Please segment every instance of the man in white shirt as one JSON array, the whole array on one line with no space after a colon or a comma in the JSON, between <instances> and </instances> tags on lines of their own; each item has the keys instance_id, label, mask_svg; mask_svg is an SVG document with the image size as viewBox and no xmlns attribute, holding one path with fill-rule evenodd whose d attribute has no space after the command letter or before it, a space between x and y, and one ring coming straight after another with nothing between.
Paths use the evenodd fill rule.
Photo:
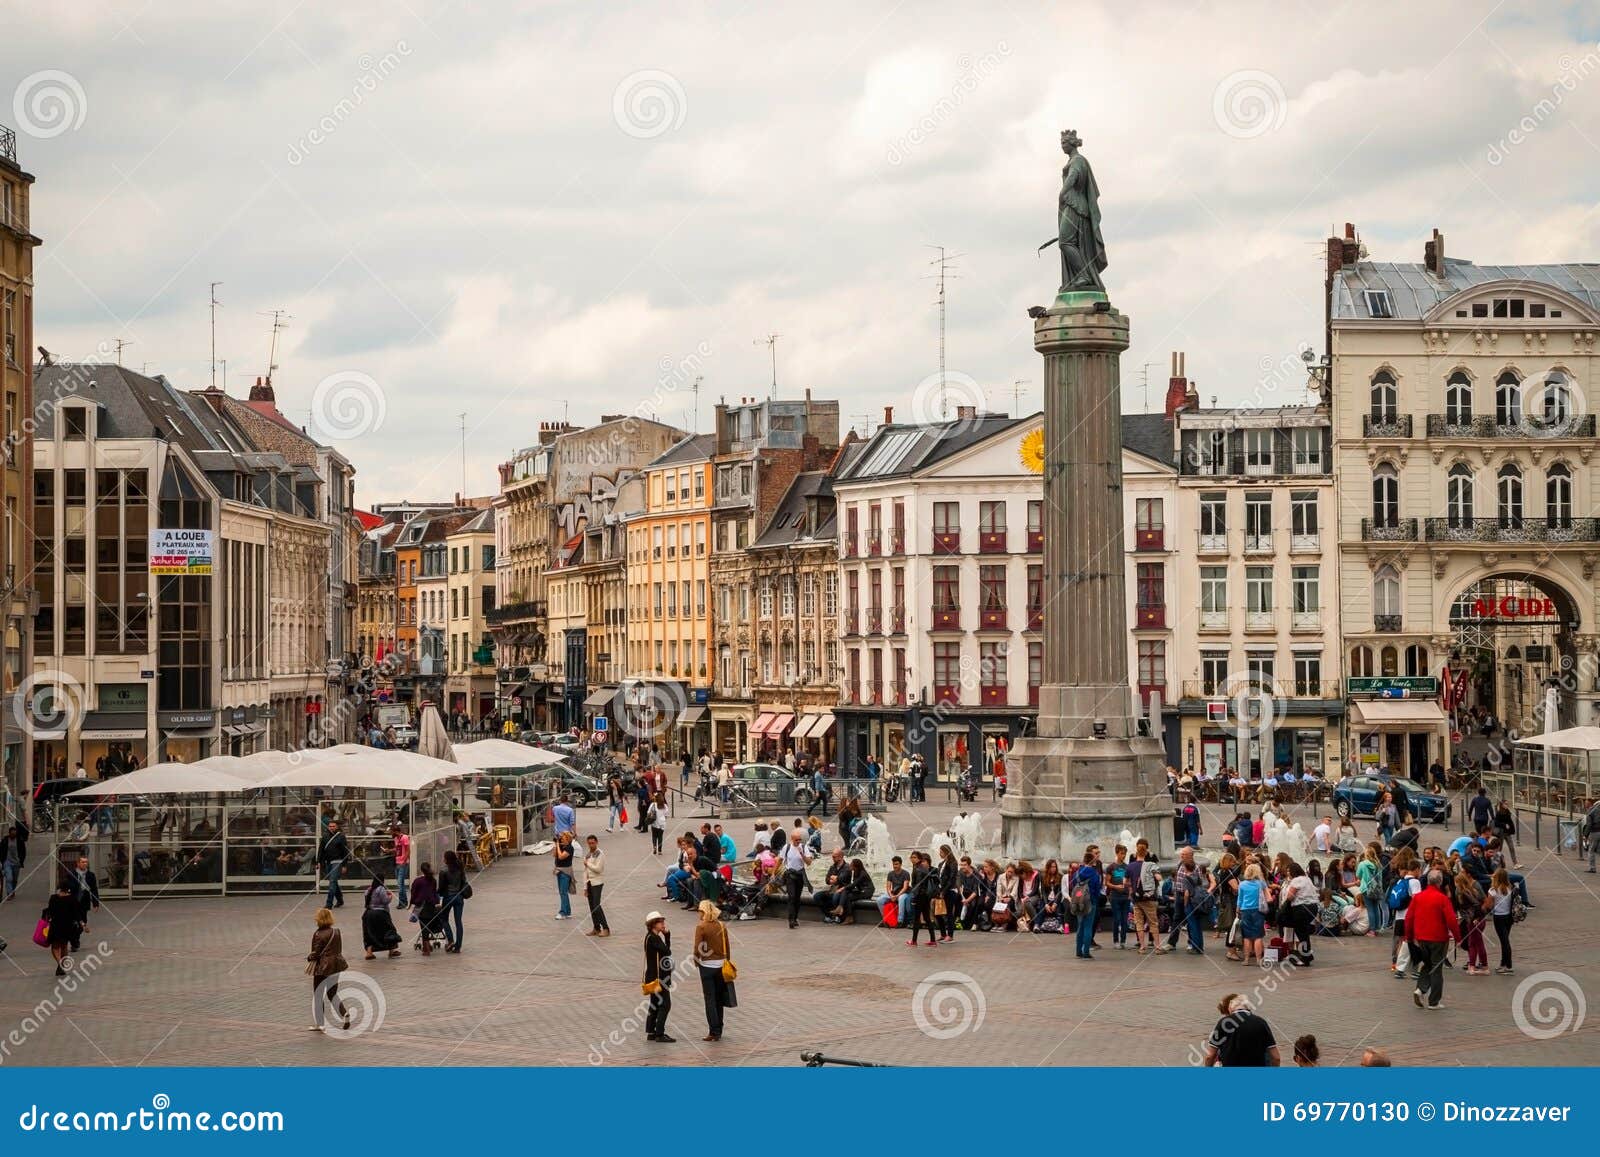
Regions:
<instances>
[{"instance_id":1,"label":"man in white shirt","mask_svg":"<svg viewBox=\"0 0 1600 1157\"><path fill-rule=\"evenodd\" d=\"M1332 823L1330 817L1323 817L1315 828L1313 834L1314 847L1318 852L1326 854L1331 850L1330 845L1332 834Z\"/></svg>"},{"instance_id":2,"label":"man in white shirt","mask_svg":"<svg viewBox=\"0 0 1600 1157\"><path fill-rule=\"evenodd\" d=\"M72 774L72 778L78 780L86 780L88 777L88 773L84 764L80 761L78 761Z\"/></svg>"},{"instance_id":3,"label":"man in white shirt","mask_svg":"<svg viewBox=\"0 0 1600 1157\"><path fill-rule=\"evenodd\" d=\"M813 855L801 830L796 830L792 835L780 858L788 904L788 926L792 929L797 927L802 892L806 879L806 868L812 861Z\"/></svg>"}]
</instances>

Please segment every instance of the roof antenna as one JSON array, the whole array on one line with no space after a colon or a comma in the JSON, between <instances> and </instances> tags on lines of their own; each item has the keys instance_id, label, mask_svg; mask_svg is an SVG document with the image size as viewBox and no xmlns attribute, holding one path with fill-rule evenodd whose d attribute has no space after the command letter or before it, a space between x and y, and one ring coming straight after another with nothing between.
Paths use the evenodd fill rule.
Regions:
<instances>
[{"instance_id":1,"label":"roof antenna","mask_svg":"<svg viewBox=\"0 0 1600 1157\"><path fill-rule=\"evenodd\" d=\"M1013 382L1014 406L1014 412L1013 417L1021 417L1021 397L1024 392L1024 387L1032 383L1030 379L1018 379Z\"/></svg>"},{"instance_id":2,"label":"roof antenna","mask_svg":"<svg viewBox=\"0 0 1600 1157\"><path fill-rule=\"evenodd\" d=\"M939 403L941 421L949 419L949 411L946 372L946 310L947 302L946 281L960 276L949 271L951 264L965 255L948 253L943 245L929 245L925 247L937 249L939 256L929 264L938 266L938 272L934 276L938 282L937 299L939 322Z\"/></svg>"},{"instance_id":3,"label":"roof antenna","mask_svg":"<svg viewBox=\"0 0 1600 1157\"><path fill-rule=\"evenodd\" d=\"M117 363L120 368L123 363L122 356L122 352L125 347L136 343L130 340L119 338L113 340L116 348Z\"/></svg>"},{"instance_id":4,"label":"roof antenna","mask_svg":"<svg viewBox=\"0 0 1600 1157\"><path fill-rule=\"evenodd\" d=\"M467 412L459 413L461 438L462 468L462 500L465 501L467 490Z\"/></svg>"},{"instance_id":5,"label":"roof antenna","mask_svg":"<svg viewBox=\"0 0 1600 1157\"><path fill-rule=\"evenodd\" d=\"M1159 363L1146 362L1141 365L1141 386L1142 392L1141 413L1149 413L1149 399L1148 395L1149 381L1148 371L1151 366Z\"/></svg>"},{"instance_id":6,"label":"roof antenna","mask_svg":"<svg viewBox=\"0 0 1600 1157\"><path fill-rule=\"evenodd\" d=\"M693 424L691 432L696 435L698 434L698 397L703 380L703 376L697 375L694 379L691 385L691 390L694 400L694 405Z\"/></svg>"},{"instance_id":7,"label":"roof antenna","mask_svg":"<svg viewBox=\"0 0 1600 1157\"><path fill-rule=\"evenodd\" d=\"M278 335L282 330L287 328L287 322L293 318L282 308L269 311L260 311L259 316L267 316L272 318L271 335L271 342L269 348L269 359L266 377L266 386L271 387L275 371L279 368L275 360Z\"/></svg>"},{"instance_id":8,"label":"roof antenna","mask_svg":"<svg viewBox=\"0 0 1600 1157\"><path fill-rule=\"evenodd\" d=\"M764 337L756 339L753 343L757 345L764 344L768 346L771 357L771 397L776 400L777 394L776 355L776 344L782 335L775 333L769 333Z\"/></svg>"},{"instance_id":9,"label":"roof antenna","mask_svg":"<svg viewBox=\"0 0 1600 1157\"><path fill-rule=\"evenodd\" d=\"M224 283L213 281L210 285L210 319L211 341L211 376L210 387L216 389L216 311L220 306L215 293L216 288Z\"/></svg>"}]
</instances>

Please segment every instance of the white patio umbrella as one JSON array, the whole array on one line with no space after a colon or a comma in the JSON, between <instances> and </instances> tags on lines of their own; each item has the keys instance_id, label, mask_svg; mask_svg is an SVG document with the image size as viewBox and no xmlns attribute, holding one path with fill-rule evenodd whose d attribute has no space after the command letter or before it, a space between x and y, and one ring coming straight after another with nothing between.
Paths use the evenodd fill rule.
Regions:
<instances>
[{"instance_id":1,"label":"white patio umbrella","mask_svg":"<svg viewBox=\"0 0 1600 1157\"><path fill-rule=\"evenodd\" d=\"M559 763L565 757L553 751L497 738L489 738L472 742L453 744L456 762L466 767L482 770L499 770L522 769Z\"/></svg>"}]
</instances>

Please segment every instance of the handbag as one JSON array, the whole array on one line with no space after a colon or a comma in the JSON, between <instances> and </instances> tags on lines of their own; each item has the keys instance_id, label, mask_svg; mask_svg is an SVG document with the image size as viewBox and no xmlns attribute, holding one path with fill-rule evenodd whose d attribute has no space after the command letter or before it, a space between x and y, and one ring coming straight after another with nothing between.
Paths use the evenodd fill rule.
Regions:
<instances>
[{"instance_id":1,"label":"handbag","mask_svg":"<svg viewBox=\"0 0 1600 1157\"><path fill-rule=\"evenodd\" d=\"M658 994L662 991L662 985L658 979L653 981L645 982L641 984L641 990L643 995L652 996Z\"/></svg>"},{"instance_id":2,"label":"handbag","mask_svg":"<svg viewBox=\"0 0 1600 1157\"><path fill-rule=\"evenodd\" d=\"M624 805L620 806L619 822L626 825L629 821L629 818L626 806Z\"/></svg>"},{"instance_id":3,"label":"handbag","mask_svg":"<svg viewBox=\"0 0 1600 1157\"><path fill-rule=\"evenodd\" d=\"M49 947L49 921L45 918L40 918L36 925L32 938L34 943L41 947Z\"/></svg>"},{"instance_id":4,"label":"handbag","mask_svg":"<svg viewBox=\"0 0 1600 1157\"><path fill-rule=\"evenodd\" d=\"M890 928L898 928L898 901L892 897L883 905L882 919L885 927Z\"/></svg>"},{"instance_id":5,"label":"handbag","mask_svg":"<svg viewBox=\"0 0 1600 1157\"><path fill-rule=\"evenodd\" d=\"M731 958L726 958L721 965L721 974L724 981L730 983L736 980L738 975L737 969Z\"/></svg>"},{"instance_id":6,"label":"handbag","mask_svg":"<svg viewBox=\"0 0 1600 1157\"><path fill-rule=\"evenodd\" d=\"M464 900L473 898L473 888L471 883L467 882L460 894L460 897Z\"/></svg>"},{"instance_id":7,"label":"handbag","mask_svg":"<svg viewBox=\"0 0 1600 1157\"><path fill-rule=\"evenodd\" d=\"M1236 917L1232 923L1225 937L1224 943L1226 948L1233 948L1238 947L1241 941L1241 921Z\"/></svg>"},{"instance_id":8,"label":"handbag","mask_svg":"<svg viewBox=\"0 0 1600 1157\"><path fill-rule=\"evenodd\" d=\"M933 897L931 908L931 914L937 917L944 917L947 913L947 905L945 900L941 897Z\"/></svg>"}]
</instances>

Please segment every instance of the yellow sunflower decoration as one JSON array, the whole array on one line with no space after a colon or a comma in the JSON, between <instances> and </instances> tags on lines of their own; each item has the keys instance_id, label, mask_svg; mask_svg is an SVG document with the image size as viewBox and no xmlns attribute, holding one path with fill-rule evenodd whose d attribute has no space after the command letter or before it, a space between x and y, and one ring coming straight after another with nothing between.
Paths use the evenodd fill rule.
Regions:
<instances>
[{"instance_id":1,"label":"yellow sunflower decoration","mask_svg":"<svg viewBox=\"0 0 1600 1157\"><path fill-rule=\"evenodd\" d=\"M1023 467L1036 474L1042 474L1045 462L1044 449L1044 437L1042 429L1035 429L1022 438L1019 447L1019 457Z\"/></svg>"}]
</instances>

